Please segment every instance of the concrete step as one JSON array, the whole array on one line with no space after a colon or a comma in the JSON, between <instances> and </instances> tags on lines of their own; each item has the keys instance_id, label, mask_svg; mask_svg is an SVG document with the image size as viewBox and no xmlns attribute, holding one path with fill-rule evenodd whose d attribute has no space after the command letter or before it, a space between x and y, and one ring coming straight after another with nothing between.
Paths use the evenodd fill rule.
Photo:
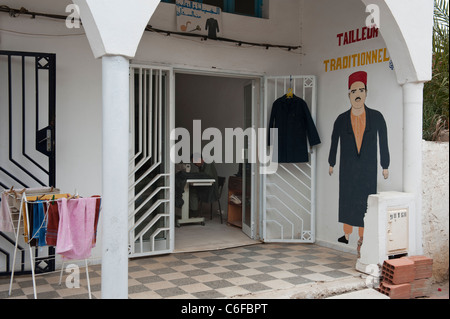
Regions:
<instances>
[{"instance_id":1,"label":"concrete step","mask_svg":"<svg viewBox=\"0 0 450 319\"><path fill-rule=\"evenodd\" d=\"M368 288L362 290L350 292L330 297L324 299L390 299L389 297L383 294L372 288Z\"/></svg>"}]
</instances>

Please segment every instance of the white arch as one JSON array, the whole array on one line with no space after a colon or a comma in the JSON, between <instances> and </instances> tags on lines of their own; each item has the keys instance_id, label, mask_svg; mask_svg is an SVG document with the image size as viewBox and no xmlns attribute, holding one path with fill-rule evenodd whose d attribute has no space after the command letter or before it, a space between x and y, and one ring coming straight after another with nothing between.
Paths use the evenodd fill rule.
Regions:
<instances>
[{"instance_id":1,"label":"white arch","mask_svg":"<svg viewBox=\"0 0 450 319\"><path fill-rule=\"evenodd\" d=\"M360 0L367 6L371 4L377 5L380 10L380 22L379 29L388 49L394 64L397 80L400 85L410 82L425 82L431 80L432 74L432 41L433 15L434 5L433 0Z\"/></svg>"},{"instance_id":2,"label":"white arch","mask_svg":"<svg viewBox=\"0 0 450 319\"><path fill-rule=\"evenodd\" d=\"M71 1L79 7L81 20L95 58L99 58L108 55L116 56L118 55L130 58L134 57L139 43L142 37L144 30L160 1L158 0L135 0L131 1L113 0L73 0Z\"/></svg>"},{"instance_id":3,"label":"white arch","mask_svg":"<svg viewBox=\"0 0 450 319\"><path fill-rule=\"evenodd\" d=\"M410 216L415 229L409 229L415 233L415 243L409 243L413 250L409 253L422 254L422 156L422 132L423 110L423 83L432 79L432 45L434 0L360 0L367 6L371 4L377 5L380 10L379 30L385 42L394 63L397 81L402 86L403 94L403 191L415 194L416 215Z\"/></svg>"}]
</instances>

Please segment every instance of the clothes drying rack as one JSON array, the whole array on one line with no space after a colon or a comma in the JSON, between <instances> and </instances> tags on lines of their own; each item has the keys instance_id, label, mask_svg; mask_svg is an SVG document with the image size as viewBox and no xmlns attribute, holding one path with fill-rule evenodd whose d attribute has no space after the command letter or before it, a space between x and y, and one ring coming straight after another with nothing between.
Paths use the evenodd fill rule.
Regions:
<instances>
[{"instance_id":1,"label":"clothes drying rack","mask_svg":"<svg viewBox=\"0 0 450 319\"><path fill-rule=\"evenodd\" d=\"M20 203L20 208L17 221L17 225L14 229L15 237L15 246L13 256L13 262L10 281L9 292L9 296L11 296L12 288L14 277L16 256L18 245L19 236L22 235L25 242L28 247L30 255L30 262L32 278L34 299L37 299L36 279L35 268L35 260L33 256L31 241L34 237L31 231L28 207L27 203L32 201L27 199L31 194L27 195L27 188L15 193L19 193L21 198ZM56 194L57 195L66 195L71 198L78 197L77 193L73 196L69 194L61 194L53 188L46 188L40 189L40 192L33 191L32 197L42 198L43 196ZM88 267L88 259L84 259L89 299L92 299ZM67 260L63 260L60 274L59 283L61 286L62 276L64 265ZM55 258L57 254L51 255L39 259L41 260L46 259ZM47 214L45 214L45 218L41 226L42 227L48 218ZM50 203L52 200L43 200L42 202ZM25 226L27 229L27 240L25 234ZM12 222L15 218L11 215ZM23 232L20 231L22 226ZM55 198L53 201L58 201ZM40 246L41 247L49 245L46 245ZM25 218L26 220L26 226L25 223Z\"/></svg>"}]
</instances>

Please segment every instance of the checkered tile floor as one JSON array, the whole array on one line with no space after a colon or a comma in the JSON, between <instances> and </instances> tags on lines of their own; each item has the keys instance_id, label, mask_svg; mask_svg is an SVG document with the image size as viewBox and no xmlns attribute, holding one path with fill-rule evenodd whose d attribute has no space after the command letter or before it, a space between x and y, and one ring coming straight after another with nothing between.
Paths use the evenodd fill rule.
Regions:
<instances>
[{"instance_id":1,"label":"checkered tile floor","mask_svg":"<svg viewBox=\"0 0 450 319\"><path fill-rule=\"evenodd\" d=\"M355 269L356 256L312 244L259 244L249 246L213 251L181 253L129 260L129 299L159 299L163 298L196 299L230 298L234 296L288 288L309 283L335 280L339 278L359 276ZM81 281L79 288L67 288L64 274L62 284L58 286L59 272L36 276L38 299L88 298L88 293L84 268L80 272ZM15 276L12 295L8 297L9 277L0 277L0 299L13 298L33 298L31 275ZM101 298L101 265L89 266L92 298Z\"/></svg>"}]
</instances>

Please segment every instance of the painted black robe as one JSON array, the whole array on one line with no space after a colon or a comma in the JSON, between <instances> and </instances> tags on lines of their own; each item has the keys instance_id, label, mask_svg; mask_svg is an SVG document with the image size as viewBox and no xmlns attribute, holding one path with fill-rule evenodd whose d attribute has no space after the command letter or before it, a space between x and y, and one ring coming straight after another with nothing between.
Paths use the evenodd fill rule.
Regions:
<instances>
[{"instance_id":1,"label":"painted black robe","mask_svg":"<svg viewBox=\"0 0 450 319\"><path fill-rule=\"evenodd\" d=\"M270 145L270 128L278 128L278 163L298 163L309 162L309 155L307 145L307 137L310 147L321 143L319 135L310 113L307 103L302 99L294 95L292 98L288 98L284 95L276 100L273 104L269 123L268 142Z\"/></svg>"},{"instance_id":2,"label":"painted black robe","mask_svg":"<svg viewBox=\"0 0 450 319\"><path fill-rule=\"evenodd\" d=\"M366 122L366 126L363 137L360 153L358 154L356 142L351 123L351 109L339 115L334 124L331 141L331 146L329 156L329 165L334 167L336 163L336 157L338 142L340 142L339 191L339 222L354 226L364 227L364 223L363 219L367 209L367 201L369 194L377 194L377 138L379 138L380 157L381 167L384 169L388 169L390 161L386 123L381 113L365 106Z\"/></svg>"},{"instance_id":3,"label":"painted black robe","mask_svg":"<svg viewBox=\"0 0 450 319\"><path fill-rule=\"evenodd\" d=\"M208 32L208 37L213 39L217 39L217 32L220 32L219 27L218 21L217 20L213 18L209 18L206 23L205 28Z\"/></svg>"}]
</instances>

